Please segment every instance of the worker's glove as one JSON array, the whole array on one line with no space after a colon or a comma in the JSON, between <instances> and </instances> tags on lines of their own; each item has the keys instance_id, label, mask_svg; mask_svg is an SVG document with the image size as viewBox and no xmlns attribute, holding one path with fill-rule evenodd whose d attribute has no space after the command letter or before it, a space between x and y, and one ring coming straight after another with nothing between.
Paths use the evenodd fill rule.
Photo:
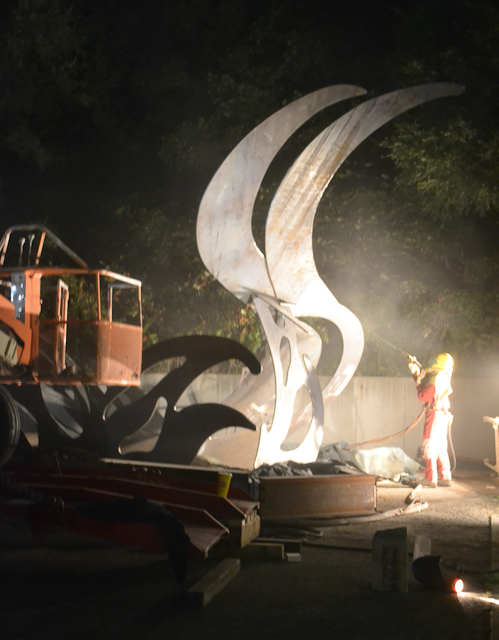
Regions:
<instances>
[{"instance_id":1,"label":"worker's glove","mask_svg":"<svg viewBox=\"0 0 499 640\"><path fill-rule=\"evenodd\" d=\"M405 357L408 363L408 365L409 369L414 376L419 376L421 373L421 366L416 357L409 354L404 354Z\"/></svg>"}]
</instances>

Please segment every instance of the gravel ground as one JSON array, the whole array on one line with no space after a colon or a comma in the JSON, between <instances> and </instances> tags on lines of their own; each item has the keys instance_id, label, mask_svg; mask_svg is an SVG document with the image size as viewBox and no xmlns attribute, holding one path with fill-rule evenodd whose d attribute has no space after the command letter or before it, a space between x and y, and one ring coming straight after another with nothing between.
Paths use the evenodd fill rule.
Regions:
<instances>
[{"instance_id":1,"label":"gravel ground","mask_svg":"<svg viewBox=\"0 0 499 640\"><path fill-rule=\"evenodd\" d=\"M415 514L406 515L366 524L330 527L323 529L324 539L330 544L350 546L354 544L369 549L374 531L402 526L406 526L410 553L413 548L415 535L424 535L429 537L432 543L432 554L442 556L443 560L453 563L457 563L466 570L486 570L490 568L490 518L492 514L499 514L499 481L495 473L482 466L461 463L454 475L452 488L422 488L419 494L428 505L427 509ZM377 511L386 512L404 506L404 500L410 490L407 486L388 482L377 482ZM421 481L424 475L420 474Z\"/></svg>"},{"instance_id":2,"label":"gravel ground","mask_svg":"<svg viewBox=\"0 0 499 640\"><path fill-rule=\"evenodd\" d=\"M303 540L301 562L269 561L242 558L240 573L203 609L188 609L182 601L183 589L177 585L165 556L64 535L36 541L24 528L0 527L0 566L2 589L0 601L0 640L84 640L158 640L162 638L196 639L227 638L291 639L314 636L330 638L444 639L469 640L494 638L495 606L479 598L494 595L495 585L486 571L491 567L491 516L499 513L499 484L494 473L481 465L458 467L452 488L423 489L421 493L430 506L421 513L391 518L382 521L335 526L321 526L300 534ZM426 535L432 540L432 553L465 570L466 596L458 596L427 590L410 575L408 593L372 591L371 584L371 538L377 530L407 526L410 552L415 535ZM409 488L389 483L378 483L378 511L401 507ZM210 556L207 561L191 563L187 586L193 583L220 560Z\"/></svg>"}]
</instances>

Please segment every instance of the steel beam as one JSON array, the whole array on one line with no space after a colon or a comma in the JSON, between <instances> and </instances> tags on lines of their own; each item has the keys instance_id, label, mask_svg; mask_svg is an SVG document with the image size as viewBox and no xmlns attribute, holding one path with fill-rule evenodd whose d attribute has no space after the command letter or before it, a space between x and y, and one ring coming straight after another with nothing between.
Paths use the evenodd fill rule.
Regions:
<instances>
[{"instance_id":1,"label":"steel beam","mask_svg":"<svg viewBox=\"0 0 499 640\"><path fill-rule=\"evenodd\" d=\"M263 523L274 521L280 522L312 519L367 515L374 513L376 506L376 485L374 476L352 476L348 475L330 476L317 476L260 477L260 515Z\"/></svg>"}]
</instances>

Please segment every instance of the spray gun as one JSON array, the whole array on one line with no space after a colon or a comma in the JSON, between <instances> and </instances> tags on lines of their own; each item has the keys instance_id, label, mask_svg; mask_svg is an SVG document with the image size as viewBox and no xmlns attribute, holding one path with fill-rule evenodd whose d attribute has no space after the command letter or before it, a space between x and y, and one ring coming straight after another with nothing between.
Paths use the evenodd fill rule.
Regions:
<instances>
[{"instance_id":1,"label":"spray gun","mask_svg":"<svg viewBox=\"0 0 499 640\"><path fill-rule=\"evenodd\" d=\"M409 365L416 365L422 372L422 364L418 361L416 357L404 351L398 347L394 345L385 339L381 337L376 334L374 334L377 338L386 344L393 349L397 351L403 356L404 356L407 361Z\"/></svg>"}]
</instances>

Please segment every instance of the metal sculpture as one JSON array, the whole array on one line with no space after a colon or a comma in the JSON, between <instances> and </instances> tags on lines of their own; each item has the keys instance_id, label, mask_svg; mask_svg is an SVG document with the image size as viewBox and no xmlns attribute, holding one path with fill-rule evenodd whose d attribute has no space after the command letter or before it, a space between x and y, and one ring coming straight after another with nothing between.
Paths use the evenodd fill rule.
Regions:
<instances>
[{"instance_id":1,"label":"metal sculpture","mask_svg":"<svg viewBox=\"0 0 499 640\"><path fill-rule=\"evenodd\" d=\"M453 84L439 83L399 90L362 103L334 122L312 141L289 170L276 193L267 218L265 245L266 255L260 251L254 239L251 225L253 208L261 182L271 162L287 139L314 114L335 102L364 93L362 88L347 86L330 87L308 95L285 107L259 125L242 140L219 168L203 196L197 220L197 244L204 264L220 283L243 302L252 301L260 318L269 346L269 352L262 362L262 372L257 380L249 378L224 402L243 411L258 427L257 437L240 436L241 445L235 456L223 438L213 439L205 444L202 452L226 464L245 467L283 461L310 462L316 459L322 441L323 421L323 403L338 396L354 374L362 355L364 342L362 327L356 316L337 301L318 274L313 255L312 231L315 212L324 191L342 162L368 135L396 116L420 104L441 97L461 94L463 88ZM319 317L329 320L338 326L343 338L343 354L335 374L322 392L315 371L321 352L321 340L312 328L301 321L300 317ZM296 432L305 427L306 433L301 442L290 451L282 447L292 425ZM297 396L304 386L312 399L299 416L292 417ZM274 377L275 393L269 393ZM285 351L288 355L289 366L283 360Z\"/></svg>"},{"instance_id":2,"label":"metal sculpture","mask_svg":"<svg viewBox=\"0 0 499 640\"><path fill-rule=\"evenodd\" d=\"M190 465L202 445L212 434L226 427L237 427L255 431L255 426L249 419L236 409L216 403L204 403L192 405L179 410L176 405L182 394L195 379L210 367L231 359L236 359L243 363L254 376L260 372L260 364L257 358L242 345L228 339L212 336L185 336L167 340L146 350L143 356L143 371L146 372L157 363L172 358L182 358L183 362L140 398L134 399L133 403L115 410L106 421L106 429L112 439L109 446L115 455L123 455L123 440L130 432L142 431L146 425L156 440L151 452L133 454L133 458ZM167 401L164 418L156 411L160 397ZM156 420L156 427L150 420Z\"/></svg>"},{"instance_id":3,"label":"metal sculpture","mask_svg":"<svg viewBox=\"0 0 499 640\"><path fill-rule=\"evenodd\" d=\"M163 341L145 350L143 354L143 372L147 373L153 367L173 358L181 362L178 366L164 373L158 383L147 389L140 387L106 387L21 386L12 388L11 394L20 410L20 422L31 421L31 428L38 431L39 445L42 450L78 450L104 457L126 458L191 465L202 443L218 430L228 426L252 430L256 428L249 419L234 408L214 403L203 403L179 409L176 405L182 394L197 377L212 366L231 359L239 360L254 376L260 372L259 360L247 349L233 340L212 336L184 336ZM166 399L165 411L157 409L161 398Z\"/></svg>"}]
</instances>

